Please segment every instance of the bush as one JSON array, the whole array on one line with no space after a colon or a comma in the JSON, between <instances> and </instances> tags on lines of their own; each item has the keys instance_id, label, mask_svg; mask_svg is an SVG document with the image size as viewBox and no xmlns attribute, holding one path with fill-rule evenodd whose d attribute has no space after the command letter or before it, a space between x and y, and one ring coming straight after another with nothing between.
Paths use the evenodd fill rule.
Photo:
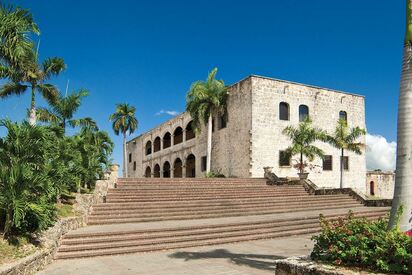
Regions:
<instances>
[{"instance_id":1,"label":"bush","mask_svg":"<svg viewBox=\"0 0 412 275\"><path fill-rule=\"evenodd\" d=\"M353 214L349 213L347 217L332 221L328 221L321 216L320 220L322 229L320 235L312 237L315 242L314 248L311 254L312 259L323 261L337 265L351 266L365 268L383 272L410 274L412 273L412 238L396 229L389 231L387 227L388 223L387 219L380 219L376 221L370 221L365 218L354 218Z\"/></svg>"},{"instance_id":2,"label":"bush","mask_svg":"<svg viewBox=\"0 0 412 275\"><path fill-rule=\"evenodd\" d=\"M223 174L219 171L215 172L217 171L211 171L206 174L206 178L225 178L225 175Z\"/></svg>"}]
</instances>

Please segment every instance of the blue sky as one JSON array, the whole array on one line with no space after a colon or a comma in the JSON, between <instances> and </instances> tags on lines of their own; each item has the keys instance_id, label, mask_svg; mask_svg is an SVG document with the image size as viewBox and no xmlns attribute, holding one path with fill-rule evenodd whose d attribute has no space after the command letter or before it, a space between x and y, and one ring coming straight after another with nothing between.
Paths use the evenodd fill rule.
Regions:
<instances>
[{"instance_id":1,"label":"blue sky","mask_svg":"<svg viewBox=\"0 0 412 275\"><path fill-rule=\"evenodd\" d=\"M121 162L121 138L113 135L108 117L114 110L114 103L127 102L136 106L139 123L138 134L171 117L166 111L180 112L184 110L186 92L193 81L204 78L215 65L219 68L218 77L224 79L227 84L234 83L250 74L256 74L326 87L366 95L367 127L371 134L384 136L389 141L396 140L396 116L404 26L404 1L353 0L339 1L322 0L306 1L301 0L275 1L135 1L129 0L105 1L34 0L9 2L30 9L41 30L40 53L42 57L59 56L64 58L68 66L67 71L53 81L63 91L69 78L70 89L87 88L91 92L77 116L90 116L96 119L101 129L109 131L116 143L116 149L113 157L116 162ZM23 119L30 100L29 95L0 101L0 118ZM39 100L39 105L45 105Z\"/></svg>"}]
</instances>

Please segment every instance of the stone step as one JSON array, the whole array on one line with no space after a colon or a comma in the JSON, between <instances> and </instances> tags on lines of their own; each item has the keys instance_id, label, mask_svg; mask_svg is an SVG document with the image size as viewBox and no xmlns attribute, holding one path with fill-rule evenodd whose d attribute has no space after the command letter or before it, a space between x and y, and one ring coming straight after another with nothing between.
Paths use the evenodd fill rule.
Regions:
<instances>
[{"instance_id":1,"label":"stone step","mask_svg":"<svg viewBox=\"0 0 412 275\"><path fill-rule=\"evenodd\" d=\"M311 199L299 201L291 201L275 202L252 204L236 203L232 204L210 205L195 205L190 207L186 206L172 206L160 207L155 205L151 207L141 208L137 208L103 209L93 209L92 216L107 215L117 215L131 213L157 213L161 212L162 213L166 211L169 213L182 212L188 213L189 212L209 211L220 210L225 211L234 209L238 210L243 209L245 210L250 209L265 209L277 207L277 208L292 207L298 206L304 203L309 203L313 206L318 205L324 205L328 203L332 203L336 205L342 203L353 203L353 199L347 196L347 198L324 200L326 199Z\"/></svg>"},{"instance_id":2,"label":"stone step","mask_svg":"<svg viewBox=\"0 0 412 275\"><path fill-rule=\"evenodd\" d=\"M63 237L61 244L64 245L79 245L97 243L114 242L118 241L133 240L153 239L171 237L176 237L194 235L198 235L210 233L241 231L256 229L265 229L296 225L310 224L319 222L319 216L313 216L302 219L292 219L259 221L244 223L238 223L215 225L207 225L195 227L168 228L164 229L157 229L115 232L103 232L84 234L69 234ZM356 217L367 217L372 218L380 217L386 214L388 210L384 211L360 211L354 213ZM325 217L328 219L343 217L342 215L326 215Z\"/></svg>"},{"instance_id":3,"label":"stone step","mask_svg":"<svg viewBox=\"0 0 412 275\"><path fill-rule=\"evenodd\" d=\"M277 197L272 194L257 194L251 195L247 194L241 195L231 194L227 194L203 196L200 193L199 195L189 196L184 197L180 196L175 196L161 197L159 198L155 197L143 196L127 198L116 198L106 197L106 202L110 203L111 202L140 202L161 201L178 201L201 200L207 200L226 199L257 198L272 198ZM298 194L292 193L288 194L282 194L282 197L293 197ZM305 195L302 192L301 195Z\"/></svg>"},{"instance_id":4,"label":"stone step","mask_svg":"<svg viewBox=\"0 0 412 275\"><path fill-rule=\"evenodd\" d=\"M148 197L157 198L166 198L183 197L181 196L188 197L199 197L201 193L204 196L222 197L245 196L261 196L263 192L265 195L280 196L286 195L289 196L292 194L297 195L307 195L306 191L301 191L292 192L286 193L286 192L264 191L266 192L260 191L256 191L252 192L250 191L246 192L236 191L232 191L229 196L226 192L186 192L188 193L180 192L176 192L162 193L158 192L144 193L127 193L119 194L109 193L106 197L111 199L120 198L124 199L129 198L144 198Z\"/></svg>"},{"instance_id":5,"label":"stone step","mask_svg":"<svg viewBox=\"0 0 412 275\"><path fill-rule=\"evenodd\" d=\"M245 198L226 199L212 200L214 201L204 200L176 201L169 202L167 201L159 201L137 202L124 202L110 203L108 202L104 203L100 203L93 206L94 209L101 208L105 208L118 207L116 206L123 207L141 207L157 205L161 206L186 205L188 206L197 205L228 204L237 203L266 203L281 201L298 201L314 199L319 198L328 199L353 198L346 194L331 195L319 196L304 194L291 197L290 196L284 197Z\"/></svg>"},{"instance_id":6,"label":"stone step","mask_svg":"<svg viewBox=\"0 0 412 275\"><path fill-rule=\"evenodd\" d=\"M264 239L276 238L292 236L312 234L316 233L320 231L320 224L313 224L290 226L282 228L261 230L251 230L239 232L235 232L200 235L167 238L155 240L133 241L117 242L106 244L98 244L77 246L73 249L70 249L70 246L62 246L56 255L55 259L63 259L87 257L143 252L151 252L161 250L166 250L191 247L231 243ZM376 219L376 217L371 217L371 219Z\"/></svg>"},{"instance_id":7,"label":"stone step","mask_svg":"<svg viewBox=\"0 0 412 275\"><path fill-rule=\"evenodd\" d=\"M198 213L194 212L194 213L179 215L175 215L173 212L171 216L166 213L162 214L164 215L154 216L153 214L147 215L139 215L139 214L127 216L111 217L97 217L92 215L89 219L88 224L91 225L125 223L147 222L152 221L178 220L197 219L223 217L245 216L250 215L260 215L292 212L299 211L308 211L330 209L349 209L354 207L358 207L361 205L358 203L348 203L346 204L338 205L336 204L324 205L312 207L303 206L295 208L287 208L281 209L277 208L271 209L262 209L247 211L233 211L229 212L227 211L216 213Z\"/></svg>"},{"instance_id":8,"label":"stone step","mask_svg":"<svg viewBox=\"0 0 412 275\"><path fill-rule=\"evenodd\" d=\"M122 186L117 188L108 190L108 193L124 193L131 192L135 193L140 192L168 192L173 191L186 192L209 191L214 191L218 192L225 191L276 191L281 192L300 191L305 189L302 186L294 188L278 188L262 186L246 187L223 187L225 186L219 187L198 187L180 186L169 187L169 186L153 188L154 187L145 187L137 186L134 188L126 188Z\"/></svg>"},{"instance_id":9,"label":"stone step","mask_svg":"<svg viewBox=\"0 0 412 275\"><path fill-rule=\"evenodd\" d=\"M55 257L55 259L69 259L89 257L103 256L125 254L143 252L152 252L162 250L167 250L203 246L214 245L230 243L234 243L248 241L283 237L303 235L313 234L319 232L321 228L312 228L310 229L303 229L286 232L279 232L265 235L261 234L227 238L209 239L201 241L196 241L176 242L168 244L152 245L141 246L133 247L117 248L86 251L62 252L58 252Z\"/></svg>"}]
</instances>

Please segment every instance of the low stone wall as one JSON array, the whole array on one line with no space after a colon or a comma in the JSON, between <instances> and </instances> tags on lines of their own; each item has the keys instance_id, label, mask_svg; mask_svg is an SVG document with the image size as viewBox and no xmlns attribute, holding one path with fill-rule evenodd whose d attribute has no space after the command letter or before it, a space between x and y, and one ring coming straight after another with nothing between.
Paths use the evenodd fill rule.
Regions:
<instances>
[{"instance_id":1,"label":"low stone wall","mask_svg":"<svg viewBox=\"0 0 412 275\"><path fill-rule=\"evenodd\" d=\"M104 202L107 194L108 188L113 188L117 181L117 170L113 168L110 173L106 174L106 180L97 180L94 192L90 194L76 194L76 203L73 208L80 214L80 216L65 218L57 221L54 226L39 234L36 238L41 249L30 255L15 262L6 265L0 266L0 275L11 275L32 274L36 271L41 269L48 264L51 263L59 245L60 240L62 236L71 230L74 230L84 226L87 224L88 217L92 209L92 205L100 202Z\"/></svg>"},{"instance_id":2,"label":"low stone wall","mask_svg":"<svg viewBox=\"0 0 412 275\"><path fill-rule=\"evenodd\" d=\"M325 195L344 194L348 194L356 199L366 206L373 207L383 207L392 205L392 200L388 199L372 199L368 198L360 192L355 191L351 188L320 188L310 180L304 180L303 184L305 188L310 194L319 195Z\"/></svg>"},{"instance_id":3,"label":"low stone wall","mask_svg":"<svg viewBox=\"0 0 412 275\"><path fill-rule=\"evenodd\" d=\"M366 271L354 270L350 270L342 267L338 267L330 265L320 264L313 261L305 257L292 257L290 258L276 261L276 269L275 274L278 275L350 275L369 274L373 274L377 275L382 273L371 273Z\"/></svg>"}]
</instances>

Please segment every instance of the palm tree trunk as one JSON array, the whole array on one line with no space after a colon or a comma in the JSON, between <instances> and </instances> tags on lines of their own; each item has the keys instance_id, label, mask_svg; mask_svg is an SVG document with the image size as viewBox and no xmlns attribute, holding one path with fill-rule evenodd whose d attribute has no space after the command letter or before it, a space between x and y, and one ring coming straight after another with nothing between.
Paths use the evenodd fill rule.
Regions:
<instances>
[{"instance_id":1,"label":"palm tree trunk","mask_svg":"<svg viewBox=\"0 0 412 275\"><path fill-rule=\"evenodd\" d=\"M343 178L344 162L344 149L341 149L340 165L340 187L342 190L343 186Z\"/></svg>"},{"instance_id":2,"label":"palm tree trunk","mask_svg":"<svg viewBox=\"0 0 412 275\"><path fill-rule=\"evenodd\" d=\"M395 189L389 224L390 229L397 227L397 220L396 218L398 209L402 206L404 207L403 213L399 218L399 228L403 231L411 230L412 226L412 0L406 0L407 7L406 30L404 48L402 69L399 100L398 111L397 155Z\"/></svg>"},{"instance_id":3,"label":"palm tree trunk","mask_svg":"<svg viewBox=\"0 0 412 275\"><path fill-rule=\"evenodd\" d=\"M31 104L29 118L29 124L33 126L36 125L36 117L35 100L35 87L36 86L32 85L31 96Z\"/></svg>"},{"instance_id":4,"label":"palm tree trunk","mask_svg":"<svg viewBox=\"0 0 412 275\"><path fill-rule=\"evenodd\" d=\"M300 156L300 165L299 169L301 174L305 173L304 172L303 163L303 154L301 151Z\"/></svg>"},{"instance_id":5,"label":"palm tree trunk","mask_svg":"<svg viewBox=\"0 0 412 275\"><path fill-rule=\"evenodd\" d=\"M211 163L212 145L212 125L213 121L212 114L209 115L208 124L208 128L207 145L207 160L206 171L208 174L211 170Z\"/></svg>"},{"instance_id":6,"label":"palm tree trunk","mask_svg":"<svg viewBox=\"0 0 412 275\"><path fill-rule=\"evenodd\" d=\"M123 133L123 177L127 177L127 158L126 153L127 155L126 148L126 133Z\"/></svg>"},{"instance_id":7,"label":"palm tree trunk","mask_svg":"<svg viewBox=\"0 0 412 275\"><path fill-rule=\"evenodd\" d=\"M9 237L12 225L13 210L9 209L8 208L5 219L4 232L5 237Z\"/></svg>"}]
</instances>

